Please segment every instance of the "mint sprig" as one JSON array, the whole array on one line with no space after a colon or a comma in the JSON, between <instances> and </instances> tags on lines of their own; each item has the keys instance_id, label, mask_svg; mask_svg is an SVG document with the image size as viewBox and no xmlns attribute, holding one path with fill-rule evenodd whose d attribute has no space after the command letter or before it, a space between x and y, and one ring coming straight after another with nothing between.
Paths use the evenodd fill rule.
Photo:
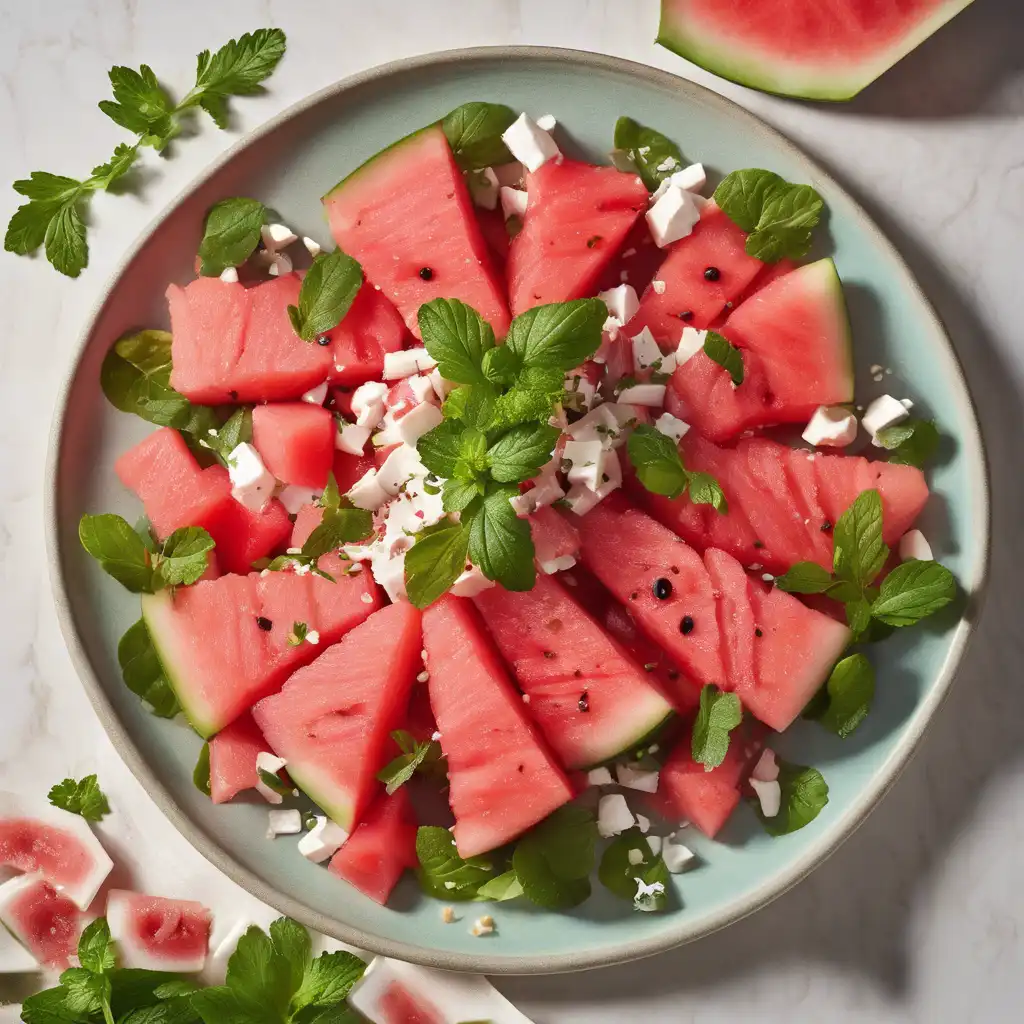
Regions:
<instances>
[{"instance_id":1,"label":"mint sprig","mask_svg":"<svg viewBox=\"0 0 1024 1024\"><path fill-rule=\"evenodd\" d=\"M713 684L707 684L702 688L698 712L692 729L691 740L691 753L694 761L704 766L706 773L723 764L728 751L731 732L741 724L743 717L743 710L738 696L734 693L721 691Z\"/></svg>"},{"instance_id":2,"label":"mint sprig","mask_svg":"<svg viewBox=\"0 0 1024 1024\"><path fill-rule=\"evenodd\" d=\"M488 858L478 856L464 859L458 854L452 834L446 829L435 826L420 826L417 831L416 850L419 867L417 874L422 889L427 894L449 902L472 900L478 896L480 887L498 874L492 861Z\"/></svg>"},{"instance_id":3,"label":"mint sprig","mask_svg":"<svg viewBox=\"0 0 1024 1024\"><path fill-rule=\"evenodd\" d=\"M717 480L703 471L690 471L685 467L676 441L647 424L638 424L627 441L627 454L640 482L648 491L676 499L688 491L690 500L696 504L708 504L724 515L728 512L728 502Z\"/></svg>"},{"instance_id":4,"label":"mint sprig","mask_svg":"<svg viewBox=\"0 0 1024 1024\"><path fill-rule=\"evenodd\" d=\"M415 543L405 556L405 579L407 592L410 602L419 608L426 608L446 593L465 569L469 550L469 533L463 524L446 520L417 532Z\"/></svg>"},{"instance_id":5,"label":"mint sprig","mask_svg":"<svg viewBox=\"0 0 1024 1024\"><path fill-rule=\"evenodd\" d=\"M624 155L640 176L645 186L651 191L656 190L661 182L683 167L684 159L679 146L661 132L641 124L629 117L621 116L616 122L614 133L614 149Z\"/></svg>"},{"instance_id":6,"label":"mint sprig","mask_svg":"<svg viewBox=\"0 0 1024 1024\"><path fill-rule=\"evenodd\" d=\"M226 269L240 265L246 261L259 245L261 238L261 229L267 218L266 208L259 201L246 197L233 197L219 201L210 208L205 219L204 232L199 248L200 272L203 276L218 276Z\"/></svg>"},{"instance_id":7,"label":"mint sprig","mask_svg":"<svg viewBox=\"0 0 1024 1024\"><path fill-rule=\"evenodd\" d=\"M385 784L387 794L391 795L414 776L417 772L432 773L443 760L440 744L435 740L420 741L405 730L396 730L390 734L402 752L377 773L376 778Z\"/></svg>"},{"instance_id":8,"label":"mint sprig","mask_svg":"<svg viewBox=\"0 0 1024 1024\"><path fill-rule=\"evenodd\" d=\"M914 466L920 468L927 464L936 454L940 441L940 435L934 421L910 418L902 422L878 431L877 440L890 453L888 462Z\"/></svg>"},{"instance_id":9,"label":"mint sprig","mask_svg":"<svg viewBox=\"0 0 1024 1024\"><path fill-rule=\"evenodd\" d=\"M567 909L577 906L586 900L591 892L590 874L594 867L597 830L593 813L586 808L570 804L558 809L522 837L516 845L512 859L513 869L527 899L536 905L550 909Z\"/></svg>"},{"instance_id":10,"label":"mint sprig","mask_svg":"<svg viewBox=\"0 0 1024 1024\"><path fill-rule=\"evenodd\" d=\"M459 167L465 171L477 170L492 165L498 165L511 162L513 158L502 139L502 134L516 120L517 114L507 105L486 102L472 101L461 105L447 114L441 124Z\"/></svg>"},{"instance_id":11,"label":"mint sprig","mask_svg":"<svg viewBox=\"0 0 1024 1024\"><path fill-rule=\"evenodd\" d=\"M766 831L776 837L797 831L814 820L828 803L829 788L822 774L815 768L789 763L780 759L778 780L781 791L781 803L779 813L773 817L765 817L757 805L755 809Z\"/></svg>"},{"instance_id":12,"label":"mint sprig","mask_svg":"<svg viewBox=\"0 0 1024 1024\"><path fill-rule=\"evenodd\" d=\"M53 786L48 793L48 800L54 806L79 815L88 821L99 821L111 811L105 795L99 786L97 776L92 774L78 780L68 778Z\"/></svg>"},{"instance_id":13,"label":"mint sprig","mask_svg":"<svg viewBox=\"0 0 1024 1024\"><path fill-rule=\"evenodd\" d=\"M741 351L722 335L712 330L707 330L703 346L703 353L728 372L734 385L738 386L744 382L744 365Z\"/></svg>"},{"instance_id":14,"label":"mint sprig","mask_svg":"<svg viewBox=\"0 0 1024 1024\"><path fill-rule=\"evenodd\" d=\"M359 263L340 249L317 255L302 281L298 304L286 307L295 333L304 341L311 342L336 327L347 314L363 283L363 273Z\"/></svg>"}]
</instances>

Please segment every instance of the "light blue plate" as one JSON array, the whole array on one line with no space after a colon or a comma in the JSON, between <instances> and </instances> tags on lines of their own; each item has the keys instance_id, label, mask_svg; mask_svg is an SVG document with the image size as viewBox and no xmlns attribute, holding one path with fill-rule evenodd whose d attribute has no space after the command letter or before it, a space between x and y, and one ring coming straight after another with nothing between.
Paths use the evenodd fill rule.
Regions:
<instances>
[{"instance_id":1,"label":"light blue plate","mask_svg":"<svg viewBox=\"0 0 1024 1024\"><path fill-rule=\"evenodd\" d=\"M850 834L895 779L948 690L970 634L986 569L989 529L986 469L977 423L959 365L941 326L897 253L840 187L781 136L729 101L672 75L617 59L569 50L500 48L445 53L387 65L328 88L272 121L230 151L159 217L124 260L83 337L79 358L66 384L52 438L47 511L54 584L66 641L98 712L125 760L172 821L205 856L255 895L314 928L370 950L451 969L525 973L581 969L647 955L707 934L760 907L804 876ZM715 174L756 165L817 187L828 205L827 242L845 284L853 322L860 402L884 390L911 397L937 421L949 448L931 477L935 492L921 524L940 558L956 573L969 597L964 611L886 641L871 652L878 670L878 700L866 723L846 743L802 722L778 744L785 757L821 768L832 790L829 804L812 826L784 839L768 839L747 807L741 808L719 842L693 840L703 863L677 879L681 909L664 915L637 914L602 891L574 914L549 914L511 903L495 908L498 934L484 939L470 937L466 923L486 908L468 904L461 924L442 924L439 904L421 897L409 878L386 910L300 857L291 840L265 841L266 805L244 804L215 807L191 785L199 740L182 725L151 717L121 682L116 660L116 641L138 614L138 601L104 576L78 546L75 526L83 512L114 511L134 521L140 507L115 479L113 460L152 428L107 406L98 385L99 363L110 344L130 328L167 326L164 285L189 280L205 212L217 199L239 194L257 197L276 209L285 223L328 243L319 197L358 164L392 141L474 98L558 116L560 138L596 160L607 158L615 117L625 113L663 130ZM876 362L893 369L882 385L873 383L867 368Z\"/></svg>"}]
</instances>

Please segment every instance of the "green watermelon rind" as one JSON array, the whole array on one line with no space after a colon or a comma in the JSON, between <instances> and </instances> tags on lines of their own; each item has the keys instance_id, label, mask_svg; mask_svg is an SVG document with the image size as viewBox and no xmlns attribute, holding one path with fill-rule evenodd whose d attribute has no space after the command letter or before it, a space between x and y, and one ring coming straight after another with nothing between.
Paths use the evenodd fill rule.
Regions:
<instances>
[{"instance_id":1,"label":"green watermelon rind","mask_svg":"<svg viewBox=\"0 0 1024 1024\"><path fill-rule=\"evenodd\" d=\"M663 731L678 717L675 709L671 709L656 722L635 738L619 748L613 753L602 755L601 759L589 764L580 770L587 771L600 767L610 767L625 756L630 755L643 748L662 735Z\"/></svg>"},{"instance_id":2,"label":"green watermelon rind","mask_svg":"<svg viewBox=\"0 0 1024 1024\"><path fill-rule=\"evenodd\" d=\"M287 772L293 783L337 825L351 833L355 826L355 811L356 799L352 792L339 786L336 780L329 780L327 785L318 785L315 775L315 767L309 768L299 759L292 758L287 761ZM333 796L327 794L333 789ZM343 792L344 798L338 799Z\"/></svg>"},{"instance_id":3,"label":"green watermelon rind","mask_svg":"<svg viewBox=\"0 0 1024 1024\"><path fill-rule=\"evenodd\" d=\"M405 146L419 139L427 132L439 126L441 122L436 122L407 134L371 156L342 179L322 196L321 200L325 205L329 202L346 186L370 173L379 162L389 155L394 155Z\"/></svg>"},{"instance_id":4,"label":"green watermelon rind","mask_svg":"<svg viewBox=\"0 0 1024 1024\"><path fill-rule=\"evenodd\" d=\"M899 41L882 51L875 59L862 61L850 67L845 73L833 68L819 68L781 63L774 69L767 55L752 52L744 53L736 41L706 39L685 25L683 17L672 14L670 0L662 0L657 43L710 72L730 81L768 93L799 98L837 102L850 100L970 4L974 0L944 0L929 17L923 19Z\"/></svg>"}]
</instances>

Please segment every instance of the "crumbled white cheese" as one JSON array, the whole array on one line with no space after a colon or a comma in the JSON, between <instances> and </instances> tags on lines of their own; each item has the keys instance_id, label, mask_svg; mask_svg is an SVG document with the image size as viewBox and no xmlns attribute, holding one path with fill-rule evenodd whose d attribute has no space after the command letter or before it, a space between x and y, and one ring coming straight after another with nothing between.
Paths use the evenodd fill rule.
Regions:
<instances>
[{"instance_id":1,"label":"crumbled white cheese","mask_svg":"<svg viewBox=\"0 0 1024 1024\"><path fill-rule=\"evenodd\" d=\"M321 490L295 485L287 485L276 495L290 515L297 515L302 507L315 501L321 494Z\"/></svg>"},{"instance_id":2,"label":"crumbled white cheese","mask_svg":"<svg viewBox=\"0 0 1024 1024\"><path fill-rule=\"evenodd\" d=\"M430 356L425 347L420 346L412 348L384 354L384 369L383 376L385 380L391 380L404 378L420 372L427 372L437 367L437 362Z\"/></svg>"},{"instance_id":3,"label":"crumbled white cheese","mask_svg":"<svg viewBox=\"0 0 1024 1024\"><path fill-rule=\"evenodd\" d=\"M351 423L341 423L335 437L335 448L356 455L362 454L372 428Z\"/></svg>"},{"instance_id":4,"label":"crumbled white cheese","mask_svg":"<svg viewBox=\"0 0 1024 1024\"><path fill-rule=\"evenodd\" d=\"M853 412L841 406L819 406L813 414L802 434L803 440L816 447L820 446L843 447L848 446L856 439L858 428L857 418Z\"/></svg>"},{"instance_id":5,"label":"crumbled white cheese","mask_svg":"<svg viewBox=\"0 0 1024 1024\"><path fill-rule=\"evenodd\" d=\"M770 748L765 747L751 773L751 778L766 782L778 780L779 768L774 751Z\"/></svg>"},{"instance_id":6,"label":"crumbled white cheese","mask_svg":"<svg viewBox=\"0 0 1024 1024\"><path fill-rule=\"evenodd\" d=\"M665 839L661 848L661 854L667 869L674 874L682 872L690 864L694 861L696 854L686 846Z\"/></svg>"},{"instance_id":7,"label":"crumbled white cheese","mask_svg":"<svg viewBox=\"0 0 1024 1024\"><path fill-rule=\"evenodd\" d=\"M902 402L889 395L885 394L871 402L865 411L862 420L863 427L872 436L874 446L882 447L877 438L878 433L882 430L897 424L907 419L909 415L908 407Z\"/></svg>"},{"instance_id":8,"label":"crumbled white cheese","mask_svg":"<svg viewBox=\"0 0 1024 1024\"><path fill-rule=\"evenodd\" d=\"M665 888L662 882L656 881L648 884L639 878L633 878L637 885L637 891L634 897L634 908L643 912L651 912L656 909L654 897L664 894Z\"/></svg>"},{"instance_id":9,"label":"crumbled white cheese","mask_svg":"<svg viewBox=\"0 0 1024 1024\"><path fill-rule=\"evenodd\" d=\"M328 385L326 381L300 395L302 401L317 406L322 406L327 397Z\"/></svg>"},{"instance_id":10,"label":"crumbled white cheese","mask_svg":"<svg viewBox=\"0 0 1024 1024\"><path fill-rule=\"evenodd\" d=\"M572 555L564 555L551 559L545 560L541 560L537 563L544 574L549 575L568 570L572 568L576 565L576 558Z\"/></svg>"},{"instance_id":11,"label":"crumbled white cheese","mask_svg":"<svg viewBox=\"0 0 1024 1024\"><path fill-rule=\"evenodd\" d=\"M644 856L642 851L636 848L631 848L627 854L627 858L630 865L634 866L638 866L644 862Z\"/></svg>"},{"instance_id":12,"label":"crumbled white cheese","mask_svg":"<svg viewBox=\"0 0 1024 1024\"><path fill-rule=\"evenodd\" d=\"M273 838L279 835L298 834L302 829L301 813L296 808L286 810L272 810L268 812L268 829L267 834L268 838Z\"/></svg>"},{"instance_id":13,"label":"crumbled white cheese","mask_svg":"<svg viewBox=\"0 0 1024 1024\"><path fill-rule=\"evenodd\" d=\"M633 358L633 364L635 372L641 372L650 368L656 364L660 367L663 357L661 350L650 329L646 326L631 339Z\"/></svg>"},{"instance_id":14,"label":"crumbled white cheese","mask_svg":"<svg viewBox=\"0 0 1024 1024\"><path fill-rule=\"evenodd\" d=\"M557 127L557 121L554 115L550 114L544 114L536 119L537 126L543 130L550 133Z\"/></svg>"},{"instance_id":15,"label":"crumbled white cheese","mask_svg":"<svg viewBox=\"0 0 1024 1024\"><path fill-rule=\"evenodd\" d=\"M598 817L597 822L599 834L605 838L617 835L634 825L635 820L624 797L620 794L609 794L601 797L598 806Z\"/></svg>"},{"instance_id":16,"label":"crumbled white cheese","mask_svg":"<svg viewBox=\"0 0 1024 1024\"><path fill-rule=\"evenodd\" d=\"M227 283L238 283L239 279L239 276L237 268L232 266L224 269L219 276L221 281Z\"/></svg>"},{"instance_id":17,"label":"crumbled white cheese","mask_svg":"<svg viewBox=\"0 0 1024 1024\"><path fill-rule=\"evenodd\" d=\"M639 813L636 816L637 825L642 833L646 834L649 830L651 824L649 818Z\"/></svg>"},{"instance_id":18,"label":"crumbled white cheese","mask_svg":"<svg viewBox=\"0 0 1024 1024\"><path fill-rule=\"evenodd\" d=\"M659 248L663 248L690 234L700 217L700 211L692 193L670 184L664 193L645 214L651 235Z\"/></svg>"},{"instance_id":19,"label":"crumbled white cheese","mask_svg":"<svg viewBox=\"0 0 1024 1024\"><path fill-rule=\"evenodd\" d=\"M273 496L277 482L273 475L266 467L259 453L253 445L243 441L233 449L227 459L232 497L253 512L261 512Z\"/></svg>"},{"instance_id":20,"label":"crumbled white cheese","mask_svg":"<svg viewBox=\"0 0 1024 1024\"><path fill-rule=\"evenodd\" d=\"M444 418L441 409L434 405L426 402L422 402L396 421L396 431L402 442L409 445L414 446L420 437L440 424Z\"/></svg>"},{"instance_id":21,"label":"crumbled white cheese","mask_svg":"<svg viewBox=\"0 0 1024 1024\"><path fill-rule=\"evenodd\" d=\"M537 171L546 161L560 156L560 151L552 136L529 117L526 113L522 113L518 119L502 134L502 139L514 158L526 166L529 171Z\"/></svg>"},{"instance_id":22,"label":"crumbled white cheese","mask_svg":"<svg viewBox=\"0 0 1024 1024\"><path fill-rule=\"evenodd\" d=\"M389 500L389 494L381 485L377 478L377 469L371 468L364 473L362 477L354 483L347 493L349 499L355 507L375 512L382 505Z\"/></svg>"},{"instance_id":23,"label":"crumbled white cheese","mask_svg":"<svg viewBox=\"0 0 1024 1024\"><path fill-rule=\"evenodd\" d=\"M606 471L606 462L610 459L617 459L616 455L608 451L600 439L582 441L570 440L565 443L562 453L562 458L571 462L571 466L568 472L568 479L571 484L581 483L593 490L597 490Z\"/></svg>"},{"instance_id":24,"label":"crumbled white cheese","mask_svg":"<svg viewBox=\"0 0 1024 1024\"><path fill-rule=\"evenodd\" d=\"M303 244L309 253L314 258L322 252L322 248L318 242L308 236L303 236L302 239Z\"/></svg>"},{"instance_id":25,"label":"crumbled white cheese","mask_svg":"<svg viewBox=\"0 0 1024 1024\"><path fill-rule=\"evenodd\" d=\"M377 481L389 495L396 495L411 480L416 477L426 477L427 471L421 462L416 447L406 444L402 444L390 453L378 471Z\"/></svg>"},{"instance_id":26,"label":"crumbled white cheese","mask_svg":"<svg viewBox=\"0 0 1024 1024\"><path fill-rule=\"evenodd\" d=\"M671 438L678 443L686 434L690 429L689 424L668 412L663 412L654 422L654 427L660 432Z\"/></svg>"},{"instance_id":27,"label":"crumbled white cheese","mask_svg":"<svg viewBox=\"0 0 1024 1024\"><path fill-rule=\"evenodd\" d=\"M628 322L635 314L639 307L639 299L633 286L626 284L621 284L612 288L598 293L597 298L604 302L608 310L609 316L615 318L619 327Z\"/></svg>"},{"instance_id":28,"label":"crumbled white cheese","mask_svg":"<svg viewBox=\"0 0 1024 1024\"><path fill-rule=\"evenodd\" d=\"M498 203L499 181L492 167L487 167L480 170L470 172L468 176L469 190L474 203L478 206L488 210L496 210Z\"/></svg>"},{"instance_id":29,"label":"crumbled white cheese","mask_svg":"<svg viewBox=\"0 0 1024 1024\"><path fill-rule=\"evenodd\" d=\"M659 772L639 769L628 765L618 764L616 768L617 783L625 788L651 793L657 792L659 780Z\"/></svg>"},{"instance_id":30,"label":"crumbled white cheese","mask_svg":"<svg viewBox=\"0 0 1024 1024\"><path fill-rule=\"evenodd\" d=\"M660 384L636 384L621 391L618 395L620 402L649 407L659 408L663 406L666 393L666 385Z\"/></svg>"},{"instance_id":31,"label":"crumbled white cheese","mask_svg":"<svg viewBox=\"0 0 1024 1024\"><path fill-rule=\"evenodd\" d=\"M599 440L607 447L611 447L621 429L619 421L615 414L614 403L605 403L595 408L568 427L567 432L570 437L577 441Z\"/></svg>"},{"instance_id":32,"label":"crumbled white cheese","mask_svg":"<svg viewBox=\"0 0 1024 1024\"><path fill-rule=\"evenodd\" d=\"M435 367L428 375L428 379L438 400L443 402L454 386L443 378L439 370Z\"/></svg>"},{"instance_id":33,"label":"crumbled white cheese","mask_svg":"<svg viewBox=\"0 0 1024 1024\"><path fill-rule=\"evenodd\" d=\"M915 560L930 561L934 558L931 546L921 531L917 529L909 530L900 540L898 550L901 561Z\"/></svg>"},{"instance_id":34,"label":"crumbled white cheese","mask_svg":"<svg viewBox=\"0 0 1024 1024\"><path fill-rule=\"evenodd\" d=\"M677 366L681 366L703 349L707 333L707 330L699 330L689 327L684 327L675 354Z\"/></svg>"},{"instance_id":35,"label":"crumbled white cheese","mask_svg":"<svg viewBox=\"0 0 1024 1024\"><path fill-rule=\"evenodd\" d=\"M488 579L476 565L463 571L453 584L450 591L454 596L470 598L482 592L495 586L494 581Z\"/></svg>"},{"instance_id":36,"label":"crumbled white cheese","mask_svg":"<svg viewBox=\"0 0 1024 1024\"><path fill-rule=\"evenodd\" d=\"M261 236L266 249L273 252L287 247L298 240L298 236L285 225L278 223L261 225Z\"/></svg>"},{"instance_id":37,"label":"crumbled white cheese","mask_svg":"<svg viewBox=\"0 0 1024 1024\"><path fill-rule=\"evenodd\" d=\"M675 172L660 183L658 188L652 195L652 201L657 201L672 186L694 193L700 193L706 185L706 173L702 164L696 163Z\"/></svg>"},{"instance_id":38,"label":"crumbled white cheese","mask_svg":"<svg viewBox=\"0 0 1024 1024\"><path fill-rule=\"evenodd\" d=\"M286 760L266 751L262 751L257 754L256 761L257 771L262 771L275 776L287 764ZM277 805L283 802L282 795L266 784L258 777L255 788L268 803Z\"/></svg>"},{"instance_id":39,"label":"crumbled white cheese","mask_svg":"<svg viewBox=\"0 0 1024 1024\"><path fill-rule=\"evenodd\" d=\"M353 392L351 404L352 412L356 417L356 425L375 428L383 417L385 410L385 399L389 390L388 386L381 382L371 381L361 385Z\"/></svg>"},{"instance_id":40,"label":"crumbled white cheese","mask_svg":"<svg viewBox=\"0 0 1024 1024\"><path fill-rule=\"evenodd\" d=\"M660 853L662 846L662 841L661 837L651 835L647 835L647 842L652 853L656 856Z\"/></svg>"},{"instance_id":41,"label":"crumbled white cheese","mask_svg":"<svg viewBox=\"0 0 1024 1024\"><path fill-rule=\"evenodd\" d=\"M506 220L514 216L522 218L526 213L528 205L528 192L522 189L502 186L499 191L499 197L503 215Z\"/></svg>"},{"instance_id":42,"label":"crumbled white cheese","mask_svg":"<svg viewBox=\"0 0 1024 1024\"><path fill-rule=\"evenodd\" d=\"M269 275L274 277L287 275L293 271L293 265L291 260L285 253L273 253L269 255L267 271Z\"/></svg>"},{"instance_id":43,"label":"crumbled white cheese","mask_svg":"<svg viewBox=\"0 0 1024 1024\"><path fill-rule=\"evenodd\" d=\"M587 776L589 785L594 786L601 786L613 784L613 780L610 770L606 767L599 767L588 771Z\"/></svg>"},{"instance_id":44,"label":"crumbled white cheese","mask_svg":"<svg viewBox=\"0 0 1024 1024\"><path fill-rule=\"evenodd\" d=\"M769 819L778 815L781 805L781 786L777 780L769 781L761 781L752 777L749 781L759 801L762 814Z\"/></svg>"},{"instance_id":45,"label":"crumbled white cheese","mask_svg":"<svg viewBox=\"0 0 1024 1024\"><path fill-rule=\"evenodd\" d=\"M348 837L348 833L342 828L324 815L315 815L315 827L308 832L299 840L298 851L305 858L315 863L321 863L333 855L344 843Z\"/></svg>"},{"instance_id":46,"label":"crumbled white cheese","mask_svg":"<svg viewBox=\"0 0 1024 1024\"><path fill-rule=\"evenodd\" d=\"M435 390L430 376L423 374L416 374L406 379L406 384L412 393L415 403L429 402L433 403L435 399ZM436 372L436 369L430 373Z\"/></svg>"}]
</instances>

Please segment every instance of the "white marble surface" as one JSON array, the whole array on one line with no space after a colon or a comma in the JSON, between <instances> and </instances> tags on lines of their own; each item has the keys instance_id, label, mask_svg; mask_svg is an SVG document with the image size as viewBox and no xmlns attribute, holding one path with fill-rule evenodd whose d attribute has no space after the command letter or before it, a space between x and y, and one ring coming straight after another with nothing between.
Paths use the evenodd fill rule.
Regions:
<instances>
[{"instance_id":1,"label":"white marble surface","mask_svg":"<svg viewBox=\"0 0 1024 1024\"><path fill-rule=\"evenodd\" d=\"M77 283L62 279L43 262L0 255L0 304L7 326L0 340L0 736L0 788L41 795L52 780L97 770L117 812L101 828L130 881L140 887L207 900L226 916L254 908L254 901L223 878L175 833L124 767L98 724L61 645L49 594L41 525L43 467L53 396L94 298L124 249L158 209L245 129L256 125L305 94L360 68L408 54L474 44L530 43L572 46L623 55L697 79L753 108L810 149L861 199L900 246L949 326L979 402L994 475L995 557L987 611L957 687L915 761L865 826L814 876L767 910L703 942L644 962L583 976L503 980L500 987L540 1024L610 1024L624 1020L810 1022L910 1021L990 1024L1024 1017L1024 888L1020 881L1024 835L1024 637L1019 618L1022 393L1024 389L1024 322L1018 312L1024 281L1024 7L1019 0L981 0L854 103L837 108L802 105L759 95L721 82L654 46L657 0L366 0L362 3L296 0L51 0L42 4L0 0L0 221L5 224L18 200L5 184L35 168L80 174L122 141L120 130L96 111L111 64L148 62L179 92L190 82L195 53L250 28L276 24L288 31L289 52L265 97L237 102L237 131L221 133L206 124L165 163L148 154L142 196L95 197L91 266Z\"/></svg>"}]
</instances>

